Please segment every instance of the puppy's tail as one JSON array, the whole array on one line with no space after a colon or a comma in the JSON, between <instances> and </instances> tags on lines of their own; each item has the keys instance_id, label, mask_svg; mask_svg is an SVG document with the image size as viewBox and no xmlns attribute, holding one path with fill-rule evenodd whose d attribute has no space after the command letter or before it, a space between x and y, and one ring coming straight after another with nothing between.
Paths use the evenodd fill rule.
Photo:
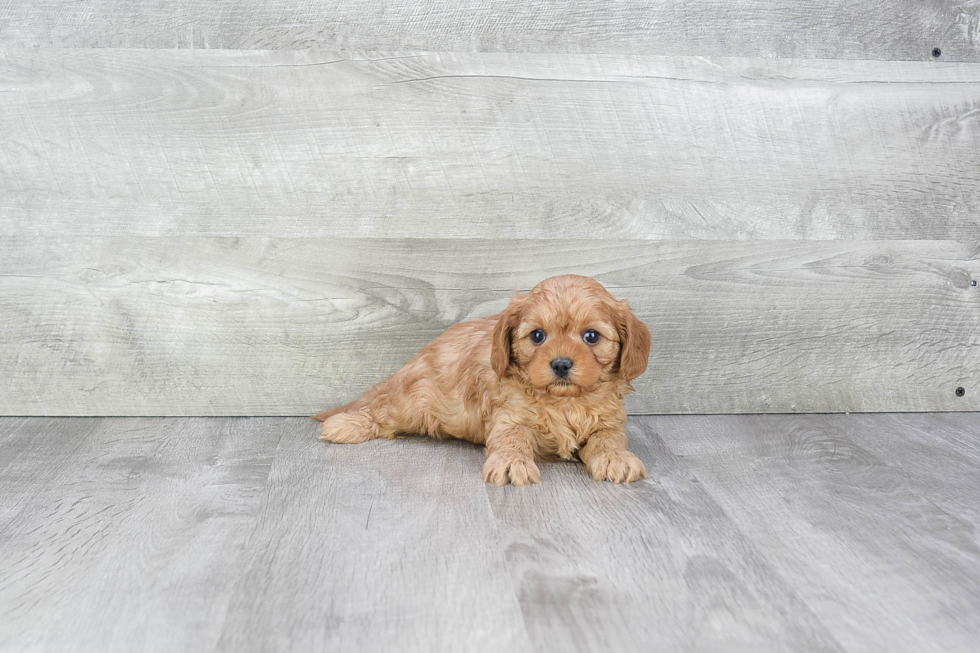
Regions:
<instances>
[{"instance_id":1,"label":"puppy's tail","mask_svg":"<svg viewBox=\"0 0 980 653\"><path fill-rule=\"evenodd\" d=\"M326 420L333 415L345 412L350 412L360 408L366 404L363 396L343 406L326 410L311 416L310 419L322 422Z\"/></svg>"}]
</instances>

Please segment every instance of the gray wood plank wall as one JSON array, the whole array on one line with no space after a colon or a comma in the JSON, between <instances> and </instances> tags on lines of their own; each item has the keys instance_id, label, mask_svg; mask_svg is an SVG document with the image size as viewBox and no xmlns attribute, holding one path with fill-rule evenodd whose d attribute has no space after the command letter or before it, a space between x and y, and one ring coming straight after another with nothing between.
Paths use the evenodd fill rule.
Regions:
<instances>
[{"instance_id":1,"label":"gray wood plank wall","mask_svg":"<svg viewBox=\"0 0 980 653\"><path fill-rule=\"evenodd\" d=\"M0 415L283 415L307 413L350 399L396 368L449 324L503 307L509 293L561 272L589 273L631 301L655 333L655 352L630 404L633 413L980 410L980 290L971 285L980 275L980 9L956 3L840 3L814 10L808 3L710 2L626 6L614 3L443 3L432 0L382 9L369 3L335 3L316 8L253 3L158 6L105 2L83 9L57 0L0 4Z\"/></svg>"},{"instance_id":2,"label":"gray wood plank wall","mask_svg":"<svg viewBox=\"0 0 980 653\"><path fill-rule=\"evenodd\" d=\"M745 239L971 239L980 231L980 133L975 106L980 98L980 64L721 59L575 55L448 54L375 56L367 59L315 52L20 50L7 51L0 83L2 227L9 232L26 234L425 237Z\"/></svg>"},{"instance_id":3,"label":"gray wood plank wall","mask_svg":"<svg viewBox=\"0 0 980 653\"><path fill-rule=\"evenodd\" d=\"M183 0L163 4L146 0L102 0L80 3L69 0L4 0L0 5L0 41L17 46L164 48L398 50L488 52L581 52L817 58L924 60L939 46L943 58L954 61L980 61L980 7L976 2L959 0L835 1L827 2L752 0L646 1L564 0L404 0L394 3L342 0L324 3L256 0L215 0L205 3Z\"/></svg>"},{"instance_id":4,"label":"gray wood plank wall","mask_svg":"<svg viewBox=\"0 0 980 653\"><path fill-rule=\"evenodd\" d=\"M637 383L630 409L645 413L952 410L980 408L980 392L955 397L980 367L980 303L969 279L980 276L980 264L967 247L955 241L522 241L435 239L85 238L14 239L0 248L0 304L9 345L0 349L0 366L8 371L0 384L6 400L26 413L249 415L308 412L317 405L348 401L399 366L453 322L500 311L514 287L526 288L545 275L570 270L596 277L617 295L629 298L640 316L651 325L655 342L649 370Z\"/></svg>"}]
</instances>

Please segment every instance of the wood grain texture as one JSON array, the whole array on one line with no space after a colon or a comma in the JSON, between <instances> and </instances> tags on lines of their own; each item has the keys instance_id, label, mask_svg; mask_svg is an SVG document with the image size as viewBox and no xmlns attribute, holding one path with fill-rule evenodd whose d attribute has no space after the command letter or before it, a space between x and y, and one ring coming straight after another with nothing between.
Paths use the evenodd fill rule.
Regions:
<instances>
[{"instance_id":1,"label":"wood grain texture","mask_svg":"<svg viewBox=\"0 0 980 653\"><path fill-rule=\"evenodd\" d=\"M186 651L213 650L221 633L214 627L223 621L253 519L267 481L275 446L288 423L281 420L132 420L0 420L0 551L3 561L0 586L0 649L7 651Z\"/></svg>"},{"instance_id":2,"label":"wood grain texture","mask_svg":"<svg viewBox=\"0 0 980 653\"><path fill-rule=\"evenodd\" d=\"M855 61L809 61L608 55L366 53L7 49L0 56L0 230L9 235L143 236L178 235L305 237L606 238L756 240L803 239L959 239L974 243L980 230L980 64Z\"/></svg>"},{"instance_id":3,"label":"wood grain texture","mask_svg":"<svg viewBox=\"0 0 980 653\"><path fill-rule=\"evenodd\" d=\"M494 488L480 482L481 449L468 443L410 438L345 447L316 441L316 425L304 418L132 419L0 418L0 649L58 651L390 651L662 651L666 653L797 651L893 652L972 651L980 628L980 550L977 526L980 413L924 415L684 416L630 418L630 447L646 462L651 479L628 486L595 483L577 463L543 463L541 486Z\"/></svg>"},{"instance_id":4,"label":"wood grain texture","mask_svg":"<svg viewBox=\"0 0 980 653\"><path fill-rule=\"evenodd\" d=\"M628 298L639 316L650 325L655 340L649 366L627 406L634 413L799 412L973 410L980 408L980 291L970 283L980 276L978 251L951 241L802 242L598 241L515 241L437 240L160 238L7 239L0 244L0 353L2 412L8 414L57 414L304 415L351 400L408 361L424 345L455 322L500 311L514 289L526 290L548 275L572 272L595 277L618 296Z\"/></svg>"},{"instance_id":5,"label":"wood grain texture","mask_svg":"<svg viewBox=\"0 0 980 653\"><path fill-rule=\"evenodd\" d=\"M637 431L637 420L631 420L630 449L645 462L651 478L625 487L595 482L580 463L542 464L542 485L523 488L486 488L507 550L507 565L519 589L524 620L536 650L581 651L842 651L814 615L694 479L685 462L668 450L654 433Z\"/></svg>"},{"instance_id":6,"label":"wood grain texture","mask_svg":"<svg viewBox=\"0 0 980 653\"><path fill-rule=\"evenodd\" d=\"M977 413L883 414L879 420L876 415L820 416L806 423L812 428L819 428L833 435L848 438L886 465L901 471L910 487L927 496L938 509L974 525L980 531L980 466L980 430L975 428L980 419ZM901 437L902 446L895 446L896 437Z\"/></svg>"},{"instance_id":7,"label":"wood grain texture","mask_svg":"<svg viewBox=\"0 0 980 653\"><path fill-rule=\"evenodd\" d=\"M642 426L660 434L669 447L683 457L699 481L781 577L790 585L846 650L931 651L972 651L980 628L980 548L975 517L936 502L944 492L958 493L960 502L977 502L980 496L975 469L947 468L949 481L929 487L915 479L919 469L930 469L934 464L902 427L903 422L924 423L919 417L851 421L851 416L767 419L757 416L692 418L684 421L650 418ZM885 462L863 445L870 431L879 431L869 438L901 453L908 471ZM970 426L958 436L976 450L977 414L959 421Z\"/></svg>"},{"instance_id":8,"label":"wood grain texture","mask_svg":"<svg viewBox=\"0 0 980 653\"><path fill-rule=\"evenodd\" d=\"M468 443L417 438L366 443L362 446L329 445L316 439L312 423L291 420L294 431L280 446L259 517L248 544L249 560L235 586L217 650L236 652L249 650L340 651L531 651L515 589L504 569L503 553L482 480L483 450Z\"/></svg>"},{"instance_id":9,"label":"wood grain texture","mask_svg":"<svg viewBox=\"0 0 980 653\"><path fill-rule=\"evenodd\" d=\"M879 1L814 3L797 0L775 3L764 0L719 0L651 2L553 1L528 3L517 0L406 0L396 3L360 2L303 3L218 0L203 4L187 0L166 4L104 0L81 4L64 0L4 0L0 5L0 42L22 46L172 48L286 49L325 48L336 49L523 52L675 54L854 59L926 59L938 45L947 59L977 61L980 57L980 9L974 1L886 2Z\"/></svg>"}]
</instances>

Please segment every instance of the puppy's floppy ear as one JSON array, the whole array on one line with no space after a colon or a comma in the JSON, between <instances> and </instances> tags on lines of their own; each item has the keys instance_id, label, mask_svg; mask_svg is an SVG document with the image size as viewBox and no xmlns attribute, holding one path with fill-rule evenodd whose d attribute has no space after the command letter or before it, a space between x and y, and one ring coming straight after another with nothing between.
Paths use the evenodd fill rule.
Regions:
<instances>
[{"instance_id":1,"label":"puppy's floppy ear","mask_svg":"<svg viewBox=\"0 0 980 653\"><path fill-rule=\"evenodd\" d=\"M646 370L651 346L651 336L648 327L633 314L626 299L617 303L620 341L620 359L619 370L620 376L626 380L630 381L640 376Z\"/></svg>"},{"instance_id":2,"label":"puppy's floppy ear","mask_svg":"<svg viewBox=\"0 0 980 653\"><path fill-rule=\"evenodd\" d=\"M493 331L490 363L492 368L499 378L504 377L511 361L511 345L512 333L519 325L524 306L525 296L516 292L509 305L501 315Z\"/></svg>"}]
</instances>

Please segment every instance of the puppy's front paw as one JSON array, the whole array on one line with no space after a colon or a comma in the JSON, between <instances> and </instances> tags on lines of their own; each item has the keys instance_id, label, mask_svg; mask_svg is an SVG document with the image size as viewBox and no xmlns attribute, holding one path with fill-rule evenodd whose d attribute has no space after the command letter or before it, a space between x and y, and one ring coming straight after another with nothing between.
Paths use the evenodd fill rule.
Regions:
<instances>
[{"instance_id":1,"label":"puppy's front paw","mask_svg":"<svg viewBox=\"0 0 980 653\"><path fill-rule=\"evenodd\" d=\"M483 475L484 481L500 486L510 483L517 486L522 486L531 483L541 483L541 478L539 469L532 459L513 453L502 453L498 452L489 455L483 467Z\"/></svg>"},{"instance_id":2,"label":"puppy's front paw","mask_svg":"<svg viewBox=\"0 0 980 653\"><path fill-rule=\"evenodd\" d=\"M600 452L588 460L587 467L596 481L610 481L617 484L626 483L648 478L647 471L642 461L629 451Z\"/></svg>"},{"instance_id":3,"label":"puppy's front paw","mask_svg":"<svg viewBox=\"0 0 980 653\"><path fill-rule=\"evenodd\" d=\"M369 415L363 411L353 413L339 413L329 418L322 424L320 437L321 439L337 443L348 444L361 443L378 437L376 431L375 426Z\"/></svg>"}]
</instances>

